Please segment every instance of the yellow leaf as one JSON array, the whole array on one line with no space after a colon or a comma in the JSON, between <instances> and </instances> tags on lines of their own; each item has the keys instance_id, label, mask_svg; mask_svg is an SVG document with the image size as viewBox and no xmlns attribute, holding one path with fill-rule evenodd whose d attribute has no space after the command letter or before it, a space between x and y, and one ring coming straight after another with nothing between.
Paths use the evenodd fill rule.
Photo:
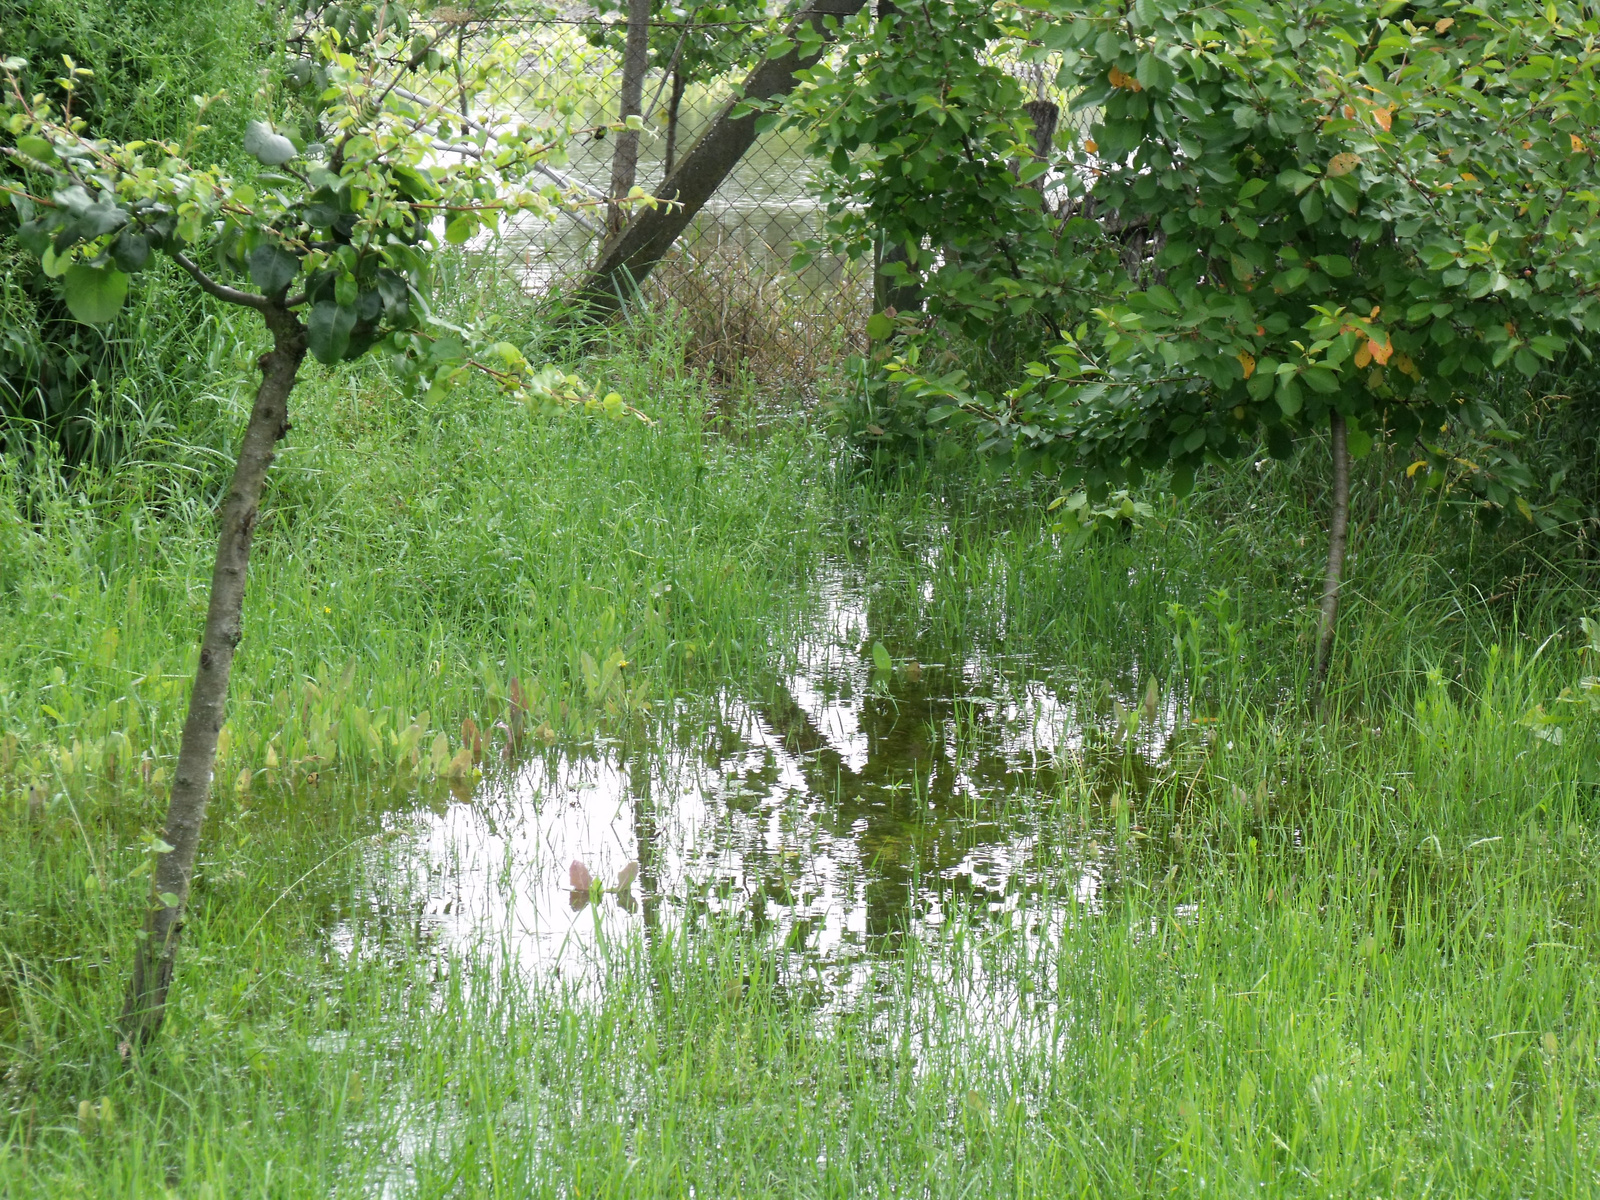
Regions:
<instances>
[{"instance_id":1,"label":"yellow leaf","mask_svg":"<svg viewBox=\"0 0 1600 1200\"><path fill-rule=\"evenodd\" d=\"M1351 152L1346 151L1335 155L1330 159L1327 168L1327 175L1334 177L1346 175L1354 171L1359 162L1358 156Z\"/></svg>"},{"instance_id":2,"label":"yellow leaf","mask_svg":"<svg viewBox=\"0 0 1600 1200\"><path fill-rule=\"evenodd\" d=\"M1108 80L1115 88L1137 92L1143 91L1142 85L1135 77L1128 75L1113 64L1108 73Z\"/></svg>"},{"instance_id":3,"label":"yellow leaf","mask_svg":"<svg viewBox=\"0 0 1600 1200\"><path fill-rule=\"evenodd\" d=\"M1393 352L1393 345L1386 334L1382 343L1374 339L1368 342L1367 346L1372 358L1380 365L1386 365Z\"/></svg>"},{"instance_id":4,"label":"yellow leaf","mask_svg":"<svg viewBox=\"0 0 1600 1200\"><path fill-rule=\"evenodd\" d=\"M1381 129L1387 132L1392 129L1392 120L1395 109L1393 105L1373 109L1373 118Z\"/></svg>"},{"instance_id":5,"label":"yellow leaf","mask_svg":"<svg viewBox=\"0 0 1600 1200\"><path fill-rule=\"evenodd\" d=\"M1527 521L1532 522L1534 518L1533 512L1527 501L1523 497L1517 496L1515 502L1516 506L1518 510Z\"/></svg>"},{"instance_id":6,"label":"yellow leaf","mask_svg":"<svg viewBox=\"0 0 1600 1200\"><path fill-rule=\"evenodd\" d=\"M1574 153L1578 153L1586 151L1587 147L1583 140L1575 134L1569 135L1571 144L1571 148Z\"/></svg>"},{"instance_id":7,"label":"yellow leaf","mask_svg":"<svg viewBox=\"0 0 1600 1200\"><path fill-rule=\"evenodd\" d=\"M1237 354L1237 358L1240 363L1243 373L1244 379L1249 379L1252 375L1256 367L1256 361L1254 357L1245 351L1241 351Z\"/></svg>"},{"instance_id":8,"label":"yellow leaf","mask_svg":"<svg viewBox=\"0 0 1600 1200\"><path fill-rule=\"evenodd\" d=\"M1086 138L1084 144L1086 150L1091 153L1097 153L1098 147L1096 141L1092 138Z\"/></svg>"},{"instance_id":9,"label":"yellow leaf","mask_svg":"<svg viewBox=\"0 0 1600 1200\"><path fill-rule=\"evenodd\" d=\"M1436 32L1442 34L1448 31L1454 24L1454 17L1446 17L1435 23L1434 27Z\"/></svg>"},{"instance_id":10,"label":"yellow leaf","mask_svg":"<svg viewBox=\"0 0 1600 1200\"><path fill-rule=\"evenodd\" d=\"M1408 478L1414 477L1416 473L1427 465L1426 460L1417 460L1408 466L1405 472Z\"/></svg>"},{"instance_id":11,"label":"yellow leaf","mask_svg":"<svg viewBox=\"0 0 1600 1200\"><path fill-rule=\"evenodd\" d=\"M1477 178L1474 173L1467 171L1461 171L1461 180L1469 182L1475 182Z\"/></svg>"},{"instance_id":12,"label":"yellow leaf","mask_svg":"<svg viewBox=\"0 0 1600 1200\"><path fill-rule=\"evenodd\" d=\"M1372 355L1370 349L1370 343L1365 343L1356 350L1354 357L1354 363L1359 368L1364 368L1368 366L1372 360Z\"/></svg>"}]
</instances>

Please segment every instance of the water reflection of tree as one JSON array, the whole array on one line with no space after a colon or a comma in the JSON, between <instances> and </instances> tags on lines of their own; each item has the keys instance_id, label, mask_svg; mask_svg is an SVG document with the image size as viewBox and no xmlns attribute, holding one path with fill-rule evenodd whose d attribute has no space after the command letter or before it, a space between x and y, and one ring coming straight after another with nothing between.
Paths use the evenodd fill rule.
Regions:
<instances>
[{"instance_id":1,"label":"water reflection of tree","mask_svg":"<svg viewBox=\"0 0 1600 1200\"><path fill-rule=\"evenodd\" d=\"M1007 753L1004 706L991 690L980 696L959 696L947 668L928 668L915 680L902 674L891 686L862 692L855 716L865 741L866 761L854 770L781 680L770 681L765 702L752 707L799 766L810 794L821 800L818 816L831 836L853 840L869 873L866 889L868 939L876 944L896 941L913 916L916 879L942 880L968 856L976 841L1007 842L1015 831L1000 822L985 822L981 809L986 798L1053 791L1060 781L1051 760ZM950 733L958 726L964 734L959 743Z\"/></svg>"}]
</instances>

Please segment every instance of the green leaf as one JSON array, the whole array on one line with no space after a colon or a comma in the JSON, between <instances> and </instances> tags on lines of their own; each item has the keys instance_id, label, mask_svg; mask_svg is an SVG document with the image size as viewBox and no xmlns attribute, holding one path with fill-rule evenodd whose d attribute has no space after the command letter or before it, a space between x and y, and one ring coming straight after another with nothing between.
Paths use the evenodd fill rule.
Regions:
<instances>
[{"instance_id":1,"label":"green leaf","mask_svg":"<svg viewBox=\"0 0 1600 1200\"><path fill-rule=\"evenodd\" d=\"M286 290L299 273L300 259L274 243L265 243L252 250L248 257L249 274L253 283L266 295L274 295Z\"/></svg>"},{"instance_id":2,"label":"green leaf","mask_svg":"<svg viewBox=\"0 0 1600 1200\"><path fill-rule=\"evenodd\" d=\"M17 149L26 155L42 163L49 164L56 162L56 154L53 146L46 139L33 135L21 135L16 140Z\"/></svg>"},{"instance_id":3,"label":"green leaf","mask_svg":"<svg viewBox=\"0 0 1600 1200\"><path fill-rule=\"evenodd\" d=\"M477 230L478 222L474 213L460 213L451 218L446 225L445 238L448 244L459 245L469 240Z\"/></svg>"},{"instance_id":4,"label":"green leaf","mask_svg":"<svg viewBox=\"0 0 1600 1200\"><path fill-rule=\"evenodd\" d=\"M72 265L72 260L62 255L58 255L52 243L46 246L44 253L40 255L41 266L46 276L50 278L61 278Z\"/></svg>"},{"instance_id":5,"label":"green leaf","mask_svg":"<svg viewBox=\"0 0 1600 1200\"><path fill-rule=\"evenodd\" d=\"M291 160L297 156L296 148L288 138L274 132L268 123L256 119L247 124L243 140L243 149L265 166L278 166Z\"/></svg>"},{"instance_id":6,"label":"green leaf","mask_svg":"<svg viewBox=\"0 0 1600 1200\"><path fill-rule=\"evenodd\" d=\"M111 246L111 255L117 267L124 272L133 273L142 269L148 260L150 249L150 241L148 236L130 229L124 231Z\"/></svg>"},{"instance_id":7,"label":"green leaf","mask_svg":"<svg viewBox=\"0 0 1600 1200\"><path fill-rule=\"evenodd\" d=\"M1193 490L1195 481L1195 462L1190 459L1180 459L1173 466L1172 470L1171 487L1174 494L1180 499L1186 498Z\"/></svg>"},{"instance_id":8,"label":"green leaf","mask_svg":"<svg viewBox=\"0 0 1600 1200\"><path fill-rule=\"evenodd\" d=\"M893 334L895 327L893 320L883 312L873 313L866 323L866 331L870 339L879 341L888 339Z\"/></svg>"},{"instance_id":9,"label":"green leaf","mask_svg":"<svg viewBox=\"0 0 1600 1200\"><path fill-rule=\"evenodd\" d=\"M1374 442L1372 435L1368 432L1356 426L1351 426L1347 431L1346 442L1349 455L1356 460L1364 459L1371 452Z\"/></svg>"},{"instance_id":10,"label":"green leaf","mask_svg":"<svg viewBox=\"0 0 1600 1200\"><path fill-rule=\"evenodd\" d=\"M1517 369L1530 379L1540 371L1540 364L1536 356L1526 348L1519 348L1513 358L1513 362Z\"/></svg>"},{"instance_id":11,"label":"green leaf","mask_svg":"<svg viewBox=\"0 0 1600 1200\"><path fill-rule=\"evenodd\" d=\"M98 201L81 209L76 218L65 223L57 232L53 244L59 254L79 242L91 240L113 231L125 225L129 219L129 214L116 204Z\"/></svg>"},{"instance_id":12,"label":"green leaf","mask_svg":"<svg viewBox=\"0 0 1600 1200\"><path fill-rule=\"evenodd\" d=\"M1239 199L1244 200L1252 198L1266 189L1268 185L1266 180L1258 178L1253 178L1246 181L1239 191Z\"/></svg>"},{"instance_id":13,"label":"green leaf","mask_svg":"<svg viewBox=\"0 0 1600 1200\"><path fill-rule=\"evenodd\" d=\"M892 671L893 664L891 656L881 641L876 641L873 645L871 650L874 666L878 671L886 673Z\"/></svg>"},{"instance_id":14,"label":"green leaf","mask_svg":"<svg viewBox=\"0 0 1600 1200\"><path fill-rule=\"evenodd\" d=\"M175 893L169 892L161 892L156 898L165 908L174 908L179 905L180 899Z\"/></svg>"},{"instance_id":15,"label":"green leaf","mask_svg":"<svg viewBox=\"0 0 1600 1200\"><path fill-rule=\"evenodd\" d=\"M1314 261L1332 278L1346 278L1351 275L1353 269L1350 259L1342 255L1327 254L1315 256Z\"/></svg>"},{"instance_id":16,"label":"green leaf","mask_svg":"<svg viewBox=\"0 0 1600 1200\"><path fill-rule=\"evenodd\" d=\"M48 213L24 222L18 227L16 236L20 244L30 253L41 258L51 246L51 234L57 219L54 213Z\"/></svg>"},{"instance_id":17,"label":"green leaf","mask_svg":"<svg viewBox=\"0 0 1600 1200\"><path fill-rule=\"evenodd\" d=\"M1321 367L1311 367L1304 371L1302 377L1307 385L1317 392L1323 394L1336 394L1340 389L1338 377L1333 372Z\"/></svg>"},{"instance_id":18,"label":"green leaf","mask_svg":"<svg viewBox=\"0 0 1600 1200\"><path fill-rule=\"evenodd\" d=\"M1293 375L1281 375L1279 379L1276 398L1280 408L1286 417L1294 417L1302 408L1302 398L1299 387Z\"/></svg>"},{"instance_id":19,"label":"green leaf","mask_svg":"<svg viewBox=\"0 0 1600 1200\"><path fill-rule=\"evenodd\" d=\"M1293 169L1282 171L1276 178L1278 185L1298 195L1313 185L1316 181L1315 177Z\"/></svg>"},{"instance_id":20,"label":"green leaf","mask_svg":"<svg viewBox=\"0 0 1600 1200\"><path fill-rule=\"evenodd\" d=\"M112 267L95 268L80 263L67 269L63 277L63 293L68 309L76 319L87 324L105 324L113 320L121 308L127 293L128 275Z\"/></svg>"},{"instance_id":21,"label":"green leaf","mask_svg":"<svg viewBox=\"0 0 1600 1200\"><path fill-rule=\"evenodd\" d=\"M314 304L307 321L308 347L313 355L322 363L331 365L341 360L348 349L351 331L354 327L356 316L354 309L325 300Z\"/></svg>"}]
</instances>

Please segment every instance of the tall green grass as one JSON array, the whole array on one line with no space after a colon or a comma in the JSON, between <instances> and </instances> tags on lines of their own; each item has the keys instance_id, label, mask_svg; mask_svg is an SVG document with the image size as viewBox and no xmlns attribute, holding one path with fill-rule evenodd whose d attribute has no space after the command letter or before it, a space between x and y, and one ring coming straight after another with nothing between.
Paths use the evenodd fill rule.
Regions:
<instances>
[{"instance_id":1,"label":"tall green grass","mask_svg":"<svg viewBox=\"0 0 1600 1200\"><path fill-rule=\"evenodd\" d=\"M437 406L400 401L375 371L319 373L301 389L258 538L229 728L171 1019L159 1046L124 1063L111 1025L144 881L142 833L156 826L203 606L221 464L160 462L68 488L39 461L0 484L0 736L11 735L0 790L0 1193L19 1196L1222 1195L1585 1196L1597 1174L1595 767L1586 707L1556 697L1593 667L1575 624L1594 598L1546 545L1485 539L1369 461L1357 491L1356 534L1329 720L1303 706L1322 503L1316 461L1217 474L1191 502L1074 554L1053 543L1041 485L973 468L863 472L801 413L706 430L712 401L668 324L590 350L581 368L650 412L656 425L553 420L469 391ZM1070 759L1059 788L1006 801L1030 806L1056 873L1018 881L1009 916L954 906L943 930L907 930L852 991L830 992L782 944L712 917L619 939L580 977L528 976L496 945L443 944L422 925L403 832L409 810L451 802L431 740L458 752L462 718L504 719L515 675L552 739L694 737L697 697L762 684L815 612L823 568L843 558L859 569L894 657L1015 652L1138 696L1148 683L1186 698L1186 729L1152 772L1128 771L1125 741ZM1535 705L1573 717L1557 743L1523 720ZM237 424L244 396L226 392L218 411Z\"/></svg>"}]
</instances>

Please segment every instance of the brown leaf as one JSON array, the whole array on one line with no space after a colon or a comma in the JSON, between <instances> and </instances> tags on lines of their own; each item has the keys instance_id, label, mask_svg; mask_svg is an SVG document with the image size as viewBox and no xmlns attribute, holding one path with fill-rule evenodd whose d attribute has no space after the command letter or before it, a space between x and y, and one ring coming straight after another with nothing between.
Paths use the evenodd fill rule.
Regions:
<instances>
[{"instance_id":1,"label":"brown leaf","mask_svg":"<svg viewBox=\"0 0 1600 1200\"><path fill-rule=\"evenodd\" d=\"M1329 161L1327 167L1327 174L1331 177L1345 176L1355 170L1359 163L1359 159L1356 154L1347 151L1334 155Z\"/></svg>"},{"instance_id":2,"label":"brown leaf","mask_svg":"<svg viewBox=\"0 0 1600 1200\"><path fill-rule=\"evenodd\" d=\"M628 889L637 877L639 870L639 864L635 861L629 861L618 873L616 887L618 891L624 891Z\"/></svg>"},{"instance_id":3,"label":"brown leaf","mask_svg":"<svg viewBox=\"0 0 1600 1200\"><path fill-rule=\"evenodd\" d=\"M592 888L593 878L587 866L580 860L574 858L569 868L569 879L573 891L586 893Z\"/></svg>"}]
</instances>

